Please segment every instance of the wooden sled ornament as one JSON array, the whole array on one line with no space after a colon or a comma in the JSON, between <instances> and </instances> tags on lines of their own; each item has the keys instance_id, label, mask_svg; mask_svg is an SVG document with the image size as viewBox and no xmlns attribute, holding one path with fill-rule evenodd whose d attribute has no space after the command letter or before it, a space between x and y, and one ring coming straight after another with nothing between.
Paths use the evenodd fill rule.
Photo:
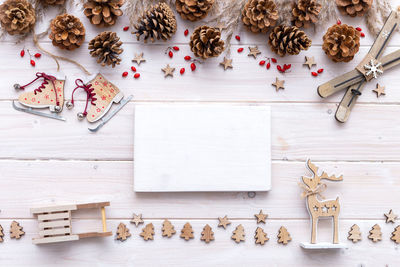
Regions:
<instances>
[{"instance_id":1,"label":"wooden sled ornament","mask_svg":"<svg viewBox=\"0 0 400 267\"><path fill-rule=\"evenodd\" d=\"M304 184L299 184L303 189L302 197L306 199L306 206L312 222L311 235L311 243L305 242L301 243L300 246L306 249L329 249L346 248L346 245L339 243L338 232L338 219L340 208L339 197L333 200L319 200L317 195L321 196L321 192L326 189L327 185L320 181L324 179L332 181L342 181L344 176L337 177L334 175L330 176L325 172L318 176L318 168L308 159L307 164L308 169L313 173L313 177L307 177L303 176L302 180ZM322 243L317 243L317 226L319 218L328 218L332 216L333 226L333 243L326 242Z\"/></svg>"},{"instance_id":2,"label":"wooden sled ornament","mask_svg":"<svg viewBox=\"0 0 400 267\"><path fill-rule=\"evenodd\" d=\"M78 240L83 238L96 237L102 237L111 236L112 232L107 230L106 224L105 207L111 204L108 202L100 202L96 203L92 203L72 205L54 206L39 208L32 208L31 213L37 216L39 223L39 238L33 238L33 244L44 244ZM101 208L103 232L91 232L76 234L72 233L71 226L72 217L71 216L72 211L83 209Z\"/></svg>"},{"instance_id":3,"label":"wooden sled ornament","mask_svg":"<svg viewBox=\"0 0 400 267\"><path fill-rule=\"evenodd\" d=\"M347 90L336 111L335 117L338 121L343 123L347 121L350 115L351 111L365 84L383 74L388 70L397 65L400 64L400 49L383 57L382 54L392 36L398 27L400 22L400 14L393 10L388 17L384 25L368 53L358 66L353 70L331 80L323 84L318 87L318 93L323 99L342 90L347 89Z\"/></svg>"}]
</instances>

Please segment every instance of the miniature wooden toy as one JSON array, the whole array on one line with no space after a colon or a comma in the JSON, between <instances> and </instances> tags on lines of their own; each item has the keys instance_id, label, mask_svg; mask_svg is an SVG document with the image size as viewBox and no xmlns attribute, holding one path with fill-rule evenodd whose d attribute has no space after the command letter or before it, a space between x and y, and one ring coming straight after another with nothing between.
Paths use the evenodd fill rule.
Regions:
<instances>
[{"instance_id":1,"label":"miniature wooden toy","mask_svg":"<svg viewBox=\"0 0 400 267\"><path fill-rule=\"evenodd\" d=\"M201 235L201 240L205 242L205 243L209 243L209 242L214 240L214 234L211 227L207 224L203 229L203 231L201 233L202 237Z\"/></svg>"},{"instance_id":2,"label":"miniature wooden toy","mask_svg":"<svg viewBox=\"0 0 400 267\"><path fill-rule=\"evenodd\" d=\"M231 223L228 219L226 214L224 217L220 217L218 218L219 222L218 227L224 227L222 228L226 229L227 225L231 224Z\"/></svg>"},{"instance_id":3,"label":"miniature wooden toy","mask_svg":"<svg viewBox=\"0 0 400 267\"><path fill-rule=\"evenodd\" d=\"M169 220L165 219L163 223L162 232L162 236L167 236L169 238L177 232L174 229L174 227Z\"/></svg>"},{"instance_id":4,"label":"miniature wooden toy","mask_svg":"<svg viewBox=\"0 0 400 267\"><path fill-rule=\"evenodd\" d=\"M245 234L243 226L241 224L236 227L236 228L233 232L233 234L231 238L237 243L240 243L241 241L245 241Z\"/></svg>"},{"instance_id":5,"label":"miniature wooden toy","mask_svg":"<svg viewBox=\"0 0 400 267\"><path fill-rule=\"evenodd\" d=\"M390 213L386 213L384 214L386 218L386 223L390 223L388 222L394 223L398 216L399 215L394 214L392 210L392 209L388 212Z\"/></svg>"},{"instance_id":6,"label":"miniature wooden toy","mask_svg":"<svg viewBox=\"0 0 400 267\"><path fill-rule=\"evenodd\" d=\"M383 95L387 94L385 92L385 86L378 85L380 84L378 82L376 85L376 89L371 90L376 93L378 99L381 95Z\"/></svg>"},{"instance_id":7,"label":"miniature wooden toy","mask_svg":"<svg viewBox=\"0 0 400 267\"><path fill-rule=\"evenodd\" d=\"M299 184L303 189L302 197L306 197L306 206L312 220L311 239L311 243L301 243L302 248L311 249L345 248L345 245L339 243L338 232L338 218L340 210L339 198L338 197L334 200L319 200L317 196L328 186L320 181L324 179L332 181L342 181L344 176L337 177L333 175L329 177L326 172L322 172L322 174L318 176L318 168L308 159L307 164L308 169L312 172L313 176L311 177L302 176L302 180L304 184ZM317 223L320 218L330 218L331 216L333 220L333 243L316 243L317 231Z\"/></svg>"},{"instance_id":8,"label":"miniature wooden toy","mask_svg":"<svg viewBox=\"0 0 400 267\"><path fill-rule=\"evenodd\" d=\"M23 227L19 225L19 223L15 221L14 220L11 224L10 229L10 238L20 239L25 233L22 229L23 229Z\"/></svg>"},{"instance_id":9,"label":"miniature wooden toy","mask_svg":"<svg viewBox=\"0 0 400 267\"><path fill-rule=\"evenodd\" d=\"M391 241L392 239L395 243L399 244L400 242L400 224L399 227L398 225L392 233L392 234Z\"/></svg>"},{"instance_id":10,"label":"miniature wooden toy","mask_svg":"<svg viewBox=\"0 0 400 267\"><path fill-rule=\"evenodd\" d=\"M118 226L117 229L117 237L116 239L121 241L125 241L127 238L131 236L129 230L125 224L121 222Z\"/></svg>"},{"instance_id":11,"label":"miniature wooden toy","mask_svg":"<svg viewBox=\"0 0 400 267\"><path fill-rule=\"evenodd\" d=\"M267 235L261 227L257 227L256 231L255 232L255 244L265 245L263 244L269 240L269 238L267 236Z\"/></svg>"},{"instance_id":12,"label":"miniature wooden toy","mask_svg":"<svg viewBox=\"0 0 400 267\"><path fill-rule=\"evenodd\" d=\"M3 242L4 241L3 236L4 238L4 232L2 227L0 224L0 242Z\"/></svg>"},{"instance_id":13,"label":"miniature wooden toy","mask_svg":"<svg viewBox=\"0 0 400 267\"><path fill-rule=\"evenodd\" d=\"M142 219L142 214L136 215L134 212L132 220L130 222L134 224L135 224L136 228L139 224L145 223L144 222Z\"/></svg>"},{"instance_id":14,"label":"miniature wooden toy","mask_svg":"<svg viewBox=\"0 0 400 267\"><path fill-rule=\"evenodd\" d=\"M153 235L155 234L154 229L154 227L152 223L147 224L142 230L142 233L139 235L142 236L145 241L152 240L153 240Z\"/></svg>"},{"instance_id":15,"label":"miniature wooden toy","mask_svg":"<svg viewBox=\"0 0 400 267\"><path fill-rule=\"evenodd\" d=\"M316 63L314 57L309 57L305 56L305 63L303 63L303 65L307 65L309 69L313 68L311 67L317 64Z\"/></svg>"},{"instance_id":16,"label":"miniature wooden toy","mask_svg":"<svg viewBox=\"0 0 400 267\"><path fill-rule=\"evenodd\" d=\"M180 237L183 238L187 241L194 238L192 226L191 227L190 223L186 223L181 231L181 233Z\"/></svg>"},{"instance_id":17,"label":"miniature wooden toy","mask_svg":"<svg viewBox=\"0 0 400 267\"><path fill-rule=\"evenodd\" d=\"M361 239L361 234L359 226L356 224L354 224L351 228L348 234L348 239L355 243L359 242L362 238Z\"/></svg>"},{"instance_id":18,"label":"miniature wooden toy","mask_svg":"<svg viewBox=\"0 0 400 267\"><path fill-rule=\"evenodd\" d=\"M374 242L377 242L382 240L382 234L380 226L377 224L375 224L369 232L371 234L367 237Z\"/></svg>"},{"instance_id":19,"label":"miniature wooden toy","mask_svg":"<svg viewBox=\"0 0 400 267\"><path fill-rule=\"evenodd\" d=\"M266 219L268 216L268 214L264 214L261 209L259 213L260 214L256 214L253 216L255 216L257 220L257 224L260 223L264 223L264 224L266 223Z\"/></svg>"},{"instance_id":20,"label":"miniature wooden toy","mask_svg":"<svg viewBox=\"0 0 400 267\"><path fill-rule=\"evenodd\" d=\"M358 66L353 70L345 74L333 79L318 87L318 94L324 98L329 96L344 89L348 89L345 94L338 107L335 118L340 122L346 122L355 103L357 98L361 95L362 87L368 82L376 78L384 73L389 69L399 64L400 62L400 50L395 51L383 57L382 54L389 40L396 31L400 22L400 17L398 11L392 11L389 16L371 48L368 53Z\"/></svg>"},{"instance_id":21,"label":"miniature wooden toy","mask_svg":"<svg viewBox=\"0 0 400 267\"><path fill-rule=\"evenodd\" d=\"M97 203L75 204L70 205L54 206L38 208L32 208L31 213L37 216L39 223L39 238L33 238L33 244L41 244L61 242L78 240L83 238L112 236L112 232L107 230L106 222L105 207L110 205L110 202L99 202ZM90 232L75 234L71 230L72 212L81 209L101 209L102 221L102 232Z\"/></svg>"},{"instance_id":22,"label":"miniature wooden toy","mask_svg":"<svg viewBox=\"0 0 400 267\"><path fill-rule=\"evenodd\" d=\"M292 239L289 233L285 227L283 226L281 226L278 233L277 238L278 236L278 240L277 242L282 244L287 245Z\"/></svg>"},{"instance_id":23,"label":"miniature wooden toy","mask_svg":"<svg viewBox=\"0 0 400 267\"><path fill-rule=\"evenodd\" d=\"M279 90L280 89L285 89L284 85L285 81L283 80L279 80L276 76L276 79L274 83L272 83L272 86L275 86L277 93Z\"/></svg>"}]
</instances>

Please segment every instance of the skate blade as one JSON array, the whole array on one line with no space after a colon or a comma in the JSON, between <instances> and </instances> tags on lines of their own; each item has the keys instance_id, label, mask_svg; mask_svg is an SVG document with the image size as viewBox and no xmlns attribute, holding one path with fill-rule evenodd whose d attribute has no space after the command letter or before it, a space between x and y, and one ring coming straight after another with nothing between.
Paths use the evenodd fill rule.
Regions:
<instances>
[{"instance_id":1,"label":"skate blade","mask_svg":"<svg viewBox=\"0 0 400 267\"><path fill-rule=\"evenodd\" d=\"M25 108L17 106L15 103L15 101L12 102L13 107L15 110L40 116L54 119L63 121L67 121L66 120L65 118L60 116L56 114L51 114L37 111L30 107Z\"/></svg>"}]
</instances>

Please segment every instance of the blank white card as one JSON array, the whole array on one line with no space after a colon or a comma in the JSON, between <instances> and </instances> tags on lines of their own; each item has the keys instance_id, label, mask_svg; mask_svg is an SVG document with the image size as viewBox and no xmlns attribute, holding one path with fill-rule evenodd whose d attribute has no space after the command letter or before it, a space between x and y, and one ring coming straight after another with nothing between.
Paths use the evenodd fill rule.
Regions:
<instances>
[{"instance_id":1,"label":"blank white card","mask_svg":"<svg viewBox=\"0 0 400 267\"><path fill-rule=\"evenodd\" d=\"M134 156L134 191L139 192L176 192L217 191L266 191L271 189L271 116L270 106L261 105L203 104L172 104L137 104L135 109Z\"/></svg>"}]
</instances>

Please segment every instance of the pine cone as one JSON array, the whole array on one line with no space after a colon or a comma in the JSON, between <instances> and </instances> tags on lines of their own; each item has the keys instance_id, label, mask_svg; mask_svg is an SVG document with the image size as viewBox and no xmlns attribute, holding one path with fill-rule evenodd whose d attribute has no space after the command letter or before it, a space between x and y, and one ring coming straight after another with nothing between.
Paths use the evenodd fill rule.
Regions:
<instances>
[{"instance_id":1,"label":"pine cone","mask_svg":"<svg viewBox=\"0 0 400 267\"><path fill-rule=\"evenodd\" d=\"M336 0L336 3L340 12L345 15L348 15L352 17L359 16L363 16L370 8L372 4L373 0Z\"/></svg>"},{"instance_id":2,"label":"pine cone","mask_svg":"<svg viewBox=\"0 0 400 267\"><path fill-rule=\"evenodd\" d=\"M179 13L182 18L188 20L192 21L196 21L202 19L207 16L208 13L214 3L214 0L176 0L175 4L177 12Z\"/></svg>"},{"instance_id":3,"label":"pine cone","mask_svg":"<svg viewBox=\"0 0 400 267\"><path fill-rule=\"evenodd\" d=\"M77 48L81 46L84 41L85 37L85 29L79 18L72 15L67 14L63 14L58 16L51 21L50 28L51 31L49 37L51 39L54 46L58 46L62 49L72 50Z\"/></svg>"},{"instance_id":4,"label":"pine cone","mask_svg":"<svg viewBox=\"0 0 400 267\"><path fill-rule=\"evenodd\" d=\"M90 54L94 57L98 57L97 62L103 66L108 65L112 65L113 69L117 65L119 65L121 60L119 56L124 50L120 47L122 43L116 33L110 31L106 31L101 33L89 42L89 46Z\"/></svg>"},{"instance_id":5,"label":"pine cone","mask_svg":"<svg viewBox=\"0 0 400 267\"><path fill-rule=\"evenodd\" d=\"M220 29L207 26L201 26L196 28L190 38L190 44L191 50L195 55L204 59L211 57L215 57L219 55L223 52L224 48L224 42L221 38L221 34Z\"/></svg>"},{"instance_id":6,"label":"pine cone","mask_svg":"<svg viewBox=\"0 0 400 267\"><path fill-rule=\"evenodd\" d=\"M323 37L324 42L322 47L326 54L335 62L348 62L353 59L355 54L359 51L360 41L360 32L355 29L354 27L344 24L339 25L335 24L328 29L326 33Z\"/></svg>"},{"instance_id":7,"label":"pine cone","mask_svg":"<svg viewBox=\"0 0 400 267\"><path fill-rule=\"evenodd\" d=\"M298 0L297 4L294 4L294 6L292 10L293 19L292 21L295 26L299 28L305 26L303 27L307 28L312 24L316 23L318 20L318 16L322 8L322 5L316 0Z\"/></svg>"},{"instance_id":8,"label":"pine cone","mask_svg":"<svg viewBox=\"0 0 400 267\"><path fill-rule=\"evenodd\" d=\"M25 34L29 32L33 27L36 21L35 15L35 10L29 2L25 0L7 0L2 4L0 6L0 21L1 25L10 35L19 34Z\"/></svg>"},{"instance_id":9,"label":"pine cone","mask_svg":"<svg viewBox=\"0 0 400 267\"><path fill-rule=\"evenodd\" d=\"M136 31L132 32L132 34L136 34L138 41L141 35L144 35L144 41L146 44L148 37L153 43L157 39L161 39L165 41L171 38L176 31L177 25L176 19L174 14L170 7L165 3L161 3L151 7L143 14L141 19L135 26Z\"/></svg>"},{"instance_id":10,"label":"pine cone","mask_svg":"<svg viewBox=\"0 0 400 267\"><path fill-rule=\"evenodd\" d=\"M307 50L311 45L312 41L308 37L305 32L300 30L294 26L287 26L281 25L274 28L271 32L269 36L269 43L272 50L276 53L281 56L285 56L286 53L291 55L295 55L299 54L301 50Z\"/></svg>"},{"instance_id":11,"label":"pine cone","mask_svg":"<svg viewBox=\"0 0 400 267\"><path fill-rule=\"evenodd\" d=\"M119 8L124 4L125 0L88 0L84 5L84 13L88 19L89 18L91 23L100 27L102 27L114 25L118 17L123 15L123 11Z\"/></svg>"},{"instance_id":12,"label":"pine cone","mask_svg":"<svg viewBox=\"0 0 400 267\"><path fill-rule=\"evenodd\" d=\"M64 4L66 0L40 0L46 5L62 5Z\"/></svg>"},{"instance_id":13,"label":"pine cone","mask_svg":"<svg viewBox=\"0 0 400 267\"><path fill-rule=\"evenodd\" d=\"M274 0L248 0L244 7L242 11L242 20L245 26L251 31L255 33L263 32L264 33L268 31L270 27L275 26L276 22L279 17L278 14L278 10Z\"/></svg>"}]
</instances>

